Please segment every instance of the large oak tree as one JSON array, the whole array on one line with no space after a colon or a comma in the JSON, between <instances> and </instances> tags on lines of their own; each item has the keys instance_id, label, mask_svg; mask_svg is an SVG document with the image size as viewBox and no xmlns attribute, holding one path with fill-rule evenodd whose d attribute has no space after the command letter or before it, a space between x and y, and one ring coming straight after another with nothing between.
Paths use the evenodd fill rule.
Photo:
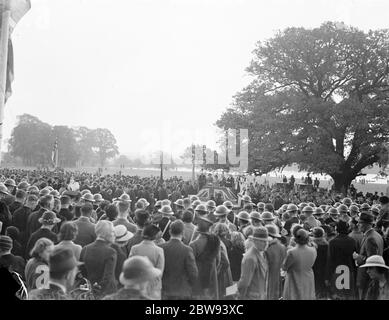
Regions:
<instances>
[{"instance_id":1,"label":"large oak tree","mask_svg":"<svg viewBox=\"0 0 389 320\"><path fill-rule=\"evenodd\" d=\"M386 162L389 133L389 29L364 32L352 27L340 26L334 23L328 22L315 29L291 28L279 32L271 39L258 43L248 71L253 77L252 82L234 97L234 102L221 117L217 123L220 128L249 128L249 169L257 168L264 172L297 163L301 169L316 173L326 173L334 179L335 187L338 191L345 191L353 180L360 174L362 169L372 164Z\"/></svg>"}]
</instances>

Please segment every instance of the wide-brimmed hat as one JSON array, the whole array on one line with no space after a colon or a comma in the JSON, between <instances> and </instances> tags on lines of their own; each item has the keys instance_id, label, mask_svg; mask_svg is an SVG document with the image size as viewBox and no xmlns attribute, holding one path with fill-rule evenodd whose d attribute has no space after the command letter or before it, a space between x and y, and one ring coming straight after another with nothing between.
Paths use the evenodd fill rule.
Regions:
<instances>
[{"instance_id":1,"label":"wide-brimmed hat","mask_svg":"<svg viewBox=\"0 0 389 320\"><path fill-rule=\"evenodd\" d=\"M15 180L11 179L7 179L6 181L5 179L4 185L7 186L15 187L17 186L15 182Z\"/></svg>"},{"instance_id":2,"label":"wide-brimmed hat","mask_svg":"<svg viewBox=\"0 0 389 320\"><path fill-rule=\"evenodd\" d=\"M261 218L261 214L260 213L256 211L252 211L249 216L251 220L259 220L260 222Z\"/></svg>"},{"instance_id":3,"label":"wide-brimmed hat","mask_svg":"<svg viewBox=\"0 0 389 320\"><path fill-rule=\"evenodd\" d=\"M0 193L7 195L8 195L10 194L7 187L3 184L0 184Z\"/></svg>"},{"instance_id":4,"label":"wide-brimmed hat","mask_svg":"<svg viewBox=\"0 0 389 320\"><path fill-rule=\"evenodd\" d=\"M281 238L281 234L280 236L278 228L276 225L270 224L265 226L268 231L268 233L271 237L280 238Z\"/></svg>"},{"instance_id":5,"label":"wide-brimmed hat","mask_svg":"<svg viewBox=\"0 0 389 320\"><path fill-rule=\"evenodd\" d=\"M250 239L254 240L271 241L272 239L269 235L268 231L266 227L255 227L257 228L253 228L253 232L252 235L249 236Z\"/></svg>"},{"instance_id":6,"label":"wide-brimmed hat","mask_svg":"<svg viewBox=\"0 0 389 320\"><path fill-rule=\"evenodd\" d=\"M154 267L148 257L142 256L134 256L129 258L123 263L122 272L119 278L121 284L126 285L130 285L144 282L148 281L153 280L161 276L162 274L161 270Z\"/></svg>"},{"instance_id":7,"label":"wide-brimmed hat","mask_svg":"<svg viewBox=\"0 0 389 320\"><path fill-rule=\"evenodd\" d=\"M245 194L242 198L242 201L245 202L250 202L251 204L252 201L250 196L246 195Z\"/></svg>"},{"instance_id":8,"label":"wide-brimmed hat","mask_svg":"<svg viewBox=\"0 0 389 320\"><path fill-rule=\"evenodd\" d=\"M142 202L144 205L144 207L148 207L150 204L146 199L142 198L141 198L139 199L138 199L137 203L138 203Z\"/></svg>"},{"instance_id":9,"label":"wide-brimmed hat","mask_svg":"<svg viewBox=\"0 0 389 320\"><path fill-rule=\"evenodd\" d=\"M160 213L164 214L173 215L174 213L170 206L168 205L164 205L157 211Z\"/></svg>"},{"instance_id":10,"label":"wide-brimmed hat","mask_svg":"<svg viewBox=\"0 0 389 320\"><path fill-rule=\"evenodd\" d=\"M134 234L128 231L126 227L123 225L118 225L114 227L115 235L115 241L120 243L121 242L126 242L134 236Z\"/></svg>"},{"instance_id":11,"label":"wide-brimmed hat","mask_svg":"<svg viewBox=\"0 0 389 320\"><path fill-rule=\"evenodd\" d=\"M100 202L104 201L104 200L101 194L97 193L98 194L94 194L93 197L95 201L96 202Z\"/></svg>"},{"instance_id":12,"label":"wide-brimmed hat","mask_svg":"<svg viewBox=\"0 0 389 320\"><path fill-rule=\"evenodd\" d=\"M250 220L250 215L245 211L240 211L237 216L237 219L242 220L249 222Z\"/></svg>"},{"instance_id":13,"label":"wide-brimmed hat","mask_svg":"<svg viewBox=\"0 0 389 320\"><path fill-rule=\"evenodd\" d=\"M198 205L197 205L194 211L197 212L201 212L206 213L208 212L205 205L201 204L200 204Z\"/></svg>"},{"instance_id":14,"label":"wide-brimmed hat","mask_svg":"<svg viewBox=\"0 0 389 320\"><path fill-rule=\"evenodd\" d=\"M55 212L51 211L45 211L39 219L38 222L44 225L53 225L58 223L62 221L58 218L57 217Z\"/></svg>"},{"instance_id":15,"label":"wide-brimmed hat","mask_svg":"<svg viewBox=\"0 0 389 320\"><path fill-rule=\"evenodd\" d=\"M360 266L360 268L373 267L379 267L387 269L389 269L389 267L386 265L384 260L382 256L378 255L373 255L369 257L366 260L365 264Z\"/></svg>"},{"instance_id":16,"label":"wide-brimmed hat","mask_svg":"<svg viewBox=\"0 0 389 320\"><path fill-rule=\"evenodd\" d=\"M218 205L220 206L217 206L215 211L214 214L216 216L222 216L227 215L230 211L227 207L223 205Z\"/></svg>"},{"instance_id":17,"label":"wide-brimmed hat","mask_svg":"<svg viewBox=\"0 0 389 320\"><path fill-rule=\"evenodd\" d=\"M228 208L226 209L232 209L233 207L233 206L232 202L227 200L228 201L226 201L222 204L226 207Z\"/></svg>"},{"instance_id":18,"label":"wide-brimmed hat","mask_svg":"<svg viewBox=\"0 0 389 320\"><path fill-rule=\"evenodd\" d=\"M94 203L95 201L94 196L90 193L86 193L80 198L84 200L84 201L88 201Z\"/></svg>"},{"instance_id":19,"label":"wide-brimmed hat","mask_svg":"<svg viewBox=\"0 0 389 320\"><path fill-rule=\"evenodd\" d=\"M175 205L180 207L184 207L183 200L184 199L177 199L174 203Z\"/></svg>"},{"instance_id":20,"label":"wide-brimmed hat","mask_svg":"<svg viewBox=\"0 0 389 320\"><path fill-rule=\"evenodd\" d=\"M206 206L212 208L216 208L216 204L215 201L211 200L209 200L206 204Z\"/></svg>"},{"instance_id":21,"label":"wide-brimmed hat","mask_svg":"<svg viewBox=\"0 0 389 320\"><path fill-rule=\"evenodd\" d=\"M124 193L119 197L112 200L115 201L120 201L127 202L131 202L130 196L128 194Z\"/></svg>"},{"instance_id":22,"label":"wide-brimmed hat","mask_svg":"<svg viewBox=\"0 0 389 320\"><path fill-rule=\"evenodd\" d=\"M270 212L266 211L262 213L261 218L264 221L273 221L275 220L274 215Z\"/></svg>"},{"instance_id":23,"label":"wide-brimmed hat","mask_svg":"<svg viewBox=\"0 0 389 320\"><path fill-rule=\"evenodd\" d=\"M50 272L56 273L60 273L73 270L74 268L84 264L81 262L77 261L73 251L69 248L60 247L56 247L52 252L49 258L49 264Z\"/></svg>"}]
</instances>

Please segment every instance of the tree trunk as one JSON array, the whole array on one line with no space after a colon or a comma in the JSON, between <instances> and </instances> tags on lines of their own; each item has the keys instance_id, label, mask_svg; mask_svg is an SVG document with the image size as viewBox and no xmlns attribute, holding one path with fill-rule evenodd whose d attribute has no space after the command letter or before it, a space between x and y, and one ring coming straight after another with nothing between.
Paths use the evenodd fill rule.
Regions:
<instances>
[{"instance_id":1,"label":"tree trunk","mask_svg":"<svg viewBox=\"0 0 389 320\"><path fill-rule=\"evenodd\" d=\"M350 173L342 173L340 174L334 174L330 176L334 179L334 184L333 189L336 191L342 193L345 197L347 194L347 192L353 179L356 177Z\"/></svg>"}]
</instances>

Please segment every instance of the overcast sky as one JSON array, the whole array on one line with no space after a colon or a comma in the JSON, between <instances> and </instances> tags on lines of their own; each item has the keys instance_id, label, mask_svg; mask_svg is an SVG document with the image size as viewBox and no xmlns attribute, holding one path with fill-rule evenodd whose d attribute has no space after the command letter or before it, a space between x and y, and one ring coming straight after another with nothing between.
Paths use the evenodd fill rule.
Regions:
<instances>
[{"instance_id":1,"label":"overcast sky","mask_svg":"<svg viewBox=\"0 0 389 320\"><path fill-rule=\"evenodd\" d=\"M4 138L8 139L19 115L29 113L52 125L85 126L92 128L106 127L115 135L121 153L132 154L160 148L159 136L164 136L163 148L177 155L194 140L212 146L213 140L210 136L215 122L232 101L232 96L246 85L250 79L245 71L251 59L256 42L271 37L277 30L292 26L315 27L326 21L342 21L365 30L388 27L389 1L382 0L314 0L274 0L270 1L248 0L31 0L32 8L16 27L13 34L15 67L15 80L13 84L13 94L6 106L5 117Z\"/></svg>"}]
</instances>

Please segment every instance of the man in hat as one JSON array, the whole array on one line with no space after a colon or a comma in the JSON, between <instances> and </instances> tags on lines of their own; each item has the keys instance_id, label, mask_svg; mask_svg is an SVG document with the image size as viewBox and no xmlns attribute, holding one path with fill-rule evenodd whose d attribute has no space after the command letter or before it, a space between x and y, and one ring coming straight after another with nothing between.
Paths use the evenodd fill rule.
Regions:
<instances>
[{"instance_id":1,"label":"man in hat","mask_svg":"<svg viewBox=\"0 0 389 320\"><path fill-rule=\"evenodd\" d=\"M93 210L92 204L84 204L81 208L81 215L78 219L74 221L78 229L78 232L74 243L80 245L84 247L89 244L94 242L96 239L95 224L91 222L91 217Z\"/></svg>"},{"instance_id":2,"label":"man in hat","mask_svg":"<svg viewBox=\"0 0 389 320\"><path fill-rule=\"evenodd\" d=\"M229 211L224 205L219 205L218 207L217 205L215 212L214 211L214 215L216 218L216 222L223 223L227 225L229 227L231 224L229 220L227 218ZM212 228L211 231L212 233Z\"/></svg>"},{"instance_id":3,"label":"man in hat","mask_svg":"<svg viewBox=\"0 0 389 320\"><path fill-rule=\"evenodd\" d=\"M245 211L240 211L237 216L237 219L238 231L242 233L246 238L246 235L249 228L250 230L251 225L250 224L250 215Z\"/></svg>"},{"instance_id":4,"label":"man in hat","mask_svg":"<svg viewBox=\"0 0 389 320\"><path fill-rule=\"evenodd\" d=\"M17 256L11 253L11 252L13 248L13 243L12 239L8 236L5 236L1 235L0 238L0 268L3 268L1 267L7 268L11 273L12 271L16 272L23 277L24 277L25 262L23 258L19 256Z\"/></svg>"},{"instance_id":5,"label":"man in hat","mask_svg":"<svg viewBox=\"0 0 389 320\"><path fill-rule=\"evenodd\" d=\"M175 220L174 217L174 213L170 206L171 205L163 205L159 212L161 215L161 219L158 223L158 226L162 232L162 238L166 241L170 240L170 235L168 231L170 226L171 222Z\"/></svg>"},{"instance_id":6,"label":"man in hat","mask_svg":"<svg viewBox=\"0 0 389 320\"><path fill-rule=\"evenodd\" d=\"M83 247L80 257L80 261L84 262L85 264L82 269L83 275L93 284L97 283L101 289L96 295L100 298L108 294L110 294L116 291L115 271L117 260L117 254L115 249L110 246L115 242L115 233L113 223L107 220L100 220L95 227L95 232L97 237L95 241Z\"/></svg>"},{"instance_id":7,"label":"man in hat","mask_svg":"<svg viewBox=\"0 0 389 320\"><path fill-rule=\"evenodd\" d=\"M379 255L373 255L367 259L365 264L359 267L362 268L366 268L369 276L371 280L370 280L366 294L366 300L389 300L389 267L385 263L383 257Z\"/></svg>"},{"instance_id":8,"label":"man in hat","mask_svg":"<svg viewBox=\"0 0 389 320\"><path fill-rule=\"evenodd\" d=\"M374 216L370 213L361 213L358 224L361 232L363 232L364 236L362 240L361 247L359 254L354 253L353 257L356 262L359 267L364 264L367 258L373 255L383 255L383 247L384 245L382 236L373 229ZM365 296L368 284L368 276L365 268L359 268L358 271L357 281L357 285L359 289L359 296L361 299Z\"/></svg>"},{"instance_id":9,"label":"man in hat","mask_svg":"<svg viewBox=\"0 0 389 320\"><path fill-rule=\"evenodd\" d=\"M186 300L191 298L192 294L192 288L196 283L198 275L198 271L194 255L193 250L190 246L185 245L182 241L184 230L184 224L181 220L177 220L171 223L169 233L170 231L170 240L166 243L162 244L161 247L164 251L165 261L165 266L162 279L162 291L163 299L168 300Z\"/></svg>"},{"instance_id":10,"label":"man in hat","mask_svg":"<svg viewBox=\"0 0 389 320\"><path fill-rule=\"evenodd\" d=\"M389 197L387 196L383 196L379 199L381 206L381 208L378 216L376 221L376 227L380 230L383 225L383 221L385 220L389 220Z\"/></svg>"},{"instance_id":11,"label":"man in hat","mask_svg":"<svg viewBox=\"0 0 389 320\"><path fill-rule=\"evenodd\" d=\"M52 231L55 225L62 221L56 216L55 212L51 211L45 211L42 216L43 217L39 218L39 222L41 225L40 229L39 229L31 235L27 244L26 251L28 257L30 255L29 254L38 239L42 238L46 238L50 240L55 244L58 242L57 234Z\"/></svg>"},{"instance_id":12,"label":"man in hat","mask_svg":"<svg viewBox=\"0 0 389 320\"><path fill-rule=\"evenodd\" d=\"M181 199L177 199L174 203L175 206L174 215L176 219L182 219L183 211L184 211L184 207L183 200Z\"/></svg>"},{"instance_id":13,"label":"man in hat","mask_svg":"<svg viewBox=\"0 0 389 320\"><path fill-rule=\"evenodd\" d=\"M118 217L113 222L114 226L120 225L124 225L127 229L130 232L134 234L135 233L137 229L136 225L130 222L129 219L133 220L129 217L130 206L130 202L128 201L120 201L118 202L117 203L118 213Z\"/></svg>"},{"instance_id":14,"label":"man in hat","mask_svg":"<svg viewBox=\"0 0 389 320\"><path fill-rule=\"evenodd\" d=\"M151 283L155 281L155 279L161 277L161 270L155 268L147 257L139 256L135 256L127 259L124 263L119 279L120 283L124 286L120 290L110 295L105 296L103 300L152 300L148 293L148 289Z\"/></svg>"},{"instance_id":15,"label":"man in hat","mask_svg":"<svg viewBox=\"0 0 389 320\"><path fill-rule=\"evenodd\" d=\"M267 299L270 300L279 300L282 294L281 289L281 277L280 273L282 266L284 260L286 256L286 247L280 242L281 236L276 225L266 225L266 228L270 237L273 239L269 241L269 245L266 251L266 258L268 262L269 270L268 278Z\"/></svg>"},{"instance_id":16,"label":"man in hat","mask_svg":"<svg viewBox=\"0 0 389 320\"><path fill-rule=\"evenodd\" d=\"M12 225L18 228L20 233L20 240L22 247L23 252L25 252L25 248L27 244L29 238L28 237L27 222L30 215L36 207L38 203L38 199L36 195L30 194L32 195L28 195L27 199L24 205L20 208L16 210L12 218Z\"/></svg>"},{"instance_id":17,"label":"man in hat","mask_svg":"<svg viewBox=\"0 0 389 320\"><path fill-rule=\"evenodd\" d=\"M22 207L26 199L27 193L23 190L17 190L16 194L15 195L15 200L9 207L10 213L13 215L16 210Z\"/></svg>"},{"instance_id":18,"label":"man in hat","mask_svg":"<svg viewBox=\"0 0 389 320\"><path fill-rule=\"evenodd\" d=\"M33 233L39 229L41 225L39 221L45 211L51 211L54 207L54 197L50 195L46 195L46 196L40 198L39 201L38 205L39 209L37 211L33 212L29 215L29 218L27 223L27 227L28 237L30 237L32 233Z\"/></svg>"},{"instance_id":19,"label":"man in hat","mask_svg":"<svg viewBox=\"0 0 389 320\"><path fill-rule=\"evenodd\" d=\"M144 228L150 221L150 215L147 211L139 209L135 211L135 217L134 217L137 228L137 230L133 237L127 242L125 249L127 256L130 254L132 246L141 243L143 239L142 234Z\"/></svg>"},{"instance_id":20,"label":"man in hat","mask_svg":"<svg viewBox=\"0 0 389 320\"><path fill-rule=\"evenodd\" d=\"M60 197L61 208L58 214L59 218L63 221L69 221L73 220L74 216L74 213L70 211L71 198L68 196L64 195Z\"/></svg>"},{"instance_id":21,"label":"man in hat","mask_svg":"<svg viewBox=\"0 0 389 320\"><path fill-rule=\"evenodd\" d=\"M136 256L145 256L149 258L154 267L159 269L163 273L165 265L165 260L164 253L162 248L156 245L155 241L160 233L161 231L158 226L151 224L144 226L142 234L143 239L141 243L132 246L129 257ZM157 300L161 300L161 295L162 283L160 278L153 283L149 289L150 291L150 296Z\"/></svg>"},{"instance_id":22,"label":"man in hat","mask_svg":"<svg viewBox=\"0 0 389 320\"><path fill-rule=\"evenodd\" d=\"M266 300L267 296L268 262L265 253L269 243L273 239L268 236L268 230L264 227L259 227L254 230L254 233L249 238L252 244L247 252L244 256L242 262L241 277L238 283L238 289L240 298L244 300Z\"/></svg>"},{"instance_id":23,"label":"man in hat","mask_svg":"<svg viewBox=\"0 0 389 320\"><path fill-rule=\"evenodd\" d=\"M55 248L51 254L49 260L49 269L50 273L49 284L49 289L38 289L32 290L29 294L29 300L72 300L69 294L69 290L73 287L78 270L81 263L77 261L72 250L69 248Z\"/></svg>"},{"instance_id":24,"label":"man in hat","mask_svg":"<svg viewBox=\"0 0 389 320\"><path fill-rule=\"evenodd\" d=\"M210 233L210 229L214 222L206 216L199 215L197 218L197 227L199 235L195 240L190 243L190 246L193 250L198 270L198 280L193 289L193 293L196 298L203 299L218 299L218 291L217 268L220 258L220 239L215 235Z\"/></svg>"}]
</instances>

